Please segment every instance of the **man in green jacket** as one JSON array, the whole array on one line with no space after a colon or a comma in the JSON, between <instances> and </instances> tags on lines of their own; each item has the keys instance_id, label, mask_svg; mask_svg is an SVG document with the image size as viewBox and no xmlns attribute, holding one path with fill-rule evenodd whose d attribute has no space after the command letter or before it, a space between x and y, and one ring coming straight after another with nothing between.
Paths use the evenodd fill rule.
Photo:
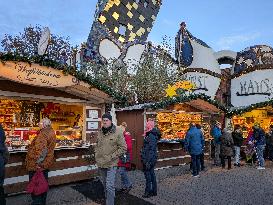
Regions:
<instances>
[{"instance_id":1,"label":"man in green jacket","mask_svg":"<svg viewBox=\"0 0 273 205\"><path fill-rule=\"evenodd\" d=\"M106 202L106 205L114 205L115 193L115 178L119 157L123 155L127 150L127 146L124 138L122 129L115 126L112 122L112 117L108 112L102 116L102 124L103 124L102 128L99 132L96 146L95 147L95 158L97 165L99 169L101 180L104 186Z\"/></svg>"}]
</instances>

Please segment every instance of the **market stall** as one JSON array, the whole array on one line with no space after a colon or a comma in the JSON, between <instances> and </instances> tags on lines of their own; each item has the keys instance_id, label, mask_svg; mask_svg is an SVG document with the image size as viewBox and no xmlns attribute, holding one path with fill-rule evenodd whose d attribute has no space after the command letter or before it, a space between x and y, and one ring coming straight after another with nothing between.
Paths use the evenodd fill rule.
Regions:
<instances>
[{"instance_id":1,"label":"market stall","mask_svg":"<svg viewBox=\"0 0 273 205\"><path fill-rule=\"evenodd\" d=\"M128 131L133 135L133 162L139 170L141 167L140 152L143 142L143 133L147 120L152 120L156 121L157 126L160 130L162 134L162 138L159 140L158 144L159 160L158 158L157 168L162 168L180 165L184 164L190 161L190 155L184 151L184 141L186 133L189 127L190 123L200 124L203 128L206 140L206 152L205 154L208 158L211 147L210 125L216 120L222 121L224 117L221 109L222 107L212 103L208 98L203 95L193 95L195 96L172 99L174 101L161 101L163 102L145 104L128 107L117 110L117 118L118 124L124 121L128 124Z\"/></svg>"},{"instance_id":2,"label":"market stall","mask_svg":"<svg viewBox=\"0 0 273 205\"><path fill-rule=\"evenodd\" d=\"M247 112L243 113L242 114L233 116L232 119L233 125L239 125L242 127L244 135L244 138L247 138L248 134L252 129L255 123L258 123L263 130L265 130L265 132L268 132L269 131L269 127L272 123L273 125L273 107L271 106L264 106L266 107L257 108Z\"/></svg>"},{"instance_id":3,"label":"market stall","mask_svg":"<svg viewBox=\"0 0 273 205\"><path fill-rule=\"evenodd\" d=\"M273 122L273 116L272 99L273 91L272 86L273 78L273 74L272 70L273 66L273 51L272 47L264 45L255 45L247 48L237 54L235 63L232 69L231 82L231 102L232 106L227 114L228 117L233 125L239 124L243 129L245 139L255 123L259 123L261 127L267 132L269 131L269 127Z\"/></svg>"},{"instance_id":4,"label":"market stall","mask_svg":"<svg viewBox=\"0 0 273 205\"><path fill-rule=\"evenodd\" d=\"M57 141L55 156L56 160L49 174L50 185L56 185L90 178L95 174L96 170L95 163L91 164L86 160L88 148L96 142L96 135L101 126L101 116L105 109L105 104L113 102L115 98L111 94L110 90L103 89L99 89L97 85L93 84L87 79L79 79L75 76L50 67L22 62L5 61L0 63L0 122L3 126L7 137L7 141L8 148L11 154L9 162L6 166L6 171L5 188L7 193L12 193L24 191L28 178L27 172L25 169L25 158L27 151L27 147L37 135L39 122L42 118L47 117L52 121L52 126L56 133Z\"/></svg>"}]
</instances>

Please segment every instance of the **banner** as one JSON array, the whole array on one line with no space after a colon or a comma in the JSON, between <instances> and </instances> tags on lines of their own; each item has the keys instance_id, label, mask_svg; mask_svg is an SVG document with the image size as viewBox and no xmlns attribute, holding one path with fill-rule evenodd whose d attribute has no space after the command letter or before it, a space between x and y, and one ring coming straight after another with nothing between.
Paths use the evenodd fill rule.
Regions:
<instances>
[{"instance_id":1,"label":"banner","mask_svg":"<svg viewBox=\"0 0 273 205\"><path fill-rule=\"evenodd\" d=\"M266 69L268 70L259 70L248 73L240 76L231 80L231 103L234 107L247 106L257 103L267 101L272 98L273 98L273 73L271 69Z\"/></svg>"},{"instance_id":2,"label":"banner","mask_svg":"<svg viewBox=\"0 0 273 205\"><path fill-rule=\"evenodd\" d=\"M39 64L31 64L23 62L13 62L9 61L4 63L0 62L0 77L17 82L30 85L44 87L66 87L75 85L79 84L79 80L73 76L69 75L64 75L62 71L47 67L38 65Z\"/></svg>"}]
</instances>

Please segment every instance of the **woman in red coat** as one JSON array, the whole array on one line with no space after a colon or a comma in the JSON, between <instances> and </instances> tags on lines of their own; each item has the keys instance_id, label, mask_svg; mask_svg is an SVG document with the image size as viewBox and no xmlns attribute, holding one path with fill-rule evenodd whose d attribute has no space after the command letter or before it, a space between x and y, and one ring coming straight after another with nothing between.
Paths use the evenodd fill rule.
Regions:
<instances>
[{"instance_id":1,"label":"woman in red coat","mask_svg":"<svg viewBox=\"0 0 273 205\"><path fill-rule=\"evenodd\" d=\"M126 132L126 130L127 124L124 122L123 121L120 127L123 129L124 132L123 132L127 146L127 151L125 155L118 161L119 172L121 176L121 182L122 186L121 191L124 192L128 193L132 188L132 183L129 177L128 176L128 170L132 169L131 168L132 152L132 138L129 132Z\"/></svg>"}]
</instances>

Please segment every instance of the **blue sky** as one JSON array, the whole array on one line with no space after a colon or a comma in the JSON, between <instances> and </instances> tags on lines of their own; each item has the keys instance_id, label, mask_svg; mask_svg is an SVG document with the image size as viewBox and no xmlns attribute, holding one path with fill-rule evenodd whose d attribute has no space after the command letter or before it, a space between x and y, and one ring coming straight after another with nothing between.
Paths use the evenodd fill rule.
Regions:
<instances>
[{"instance_id":1,"label":"blue sky","mask_svg":"<svg viewBox=\"0 0 273 205\"><path fill-rule=\"evenodd\" d=\"M148 39L159 44L162 40L162 36L167 35L174 41L174 37L179 27L180 21L186 21L188 29L193 35L203 40L216 51L224 49L239 51L251 45L266 44L273 47L273 0L268 0L186 0L164 0L157 19L151 32ZM97 0L8 0L10 1L1 0L0 15L0 41L5 33L16 34L23 31L24 27L37 24L49 27L52 33L63 36L69 36L70 40L73 45L79 44L87 39L92 24L94 11Z\"/></svg>"}]
</instances>

